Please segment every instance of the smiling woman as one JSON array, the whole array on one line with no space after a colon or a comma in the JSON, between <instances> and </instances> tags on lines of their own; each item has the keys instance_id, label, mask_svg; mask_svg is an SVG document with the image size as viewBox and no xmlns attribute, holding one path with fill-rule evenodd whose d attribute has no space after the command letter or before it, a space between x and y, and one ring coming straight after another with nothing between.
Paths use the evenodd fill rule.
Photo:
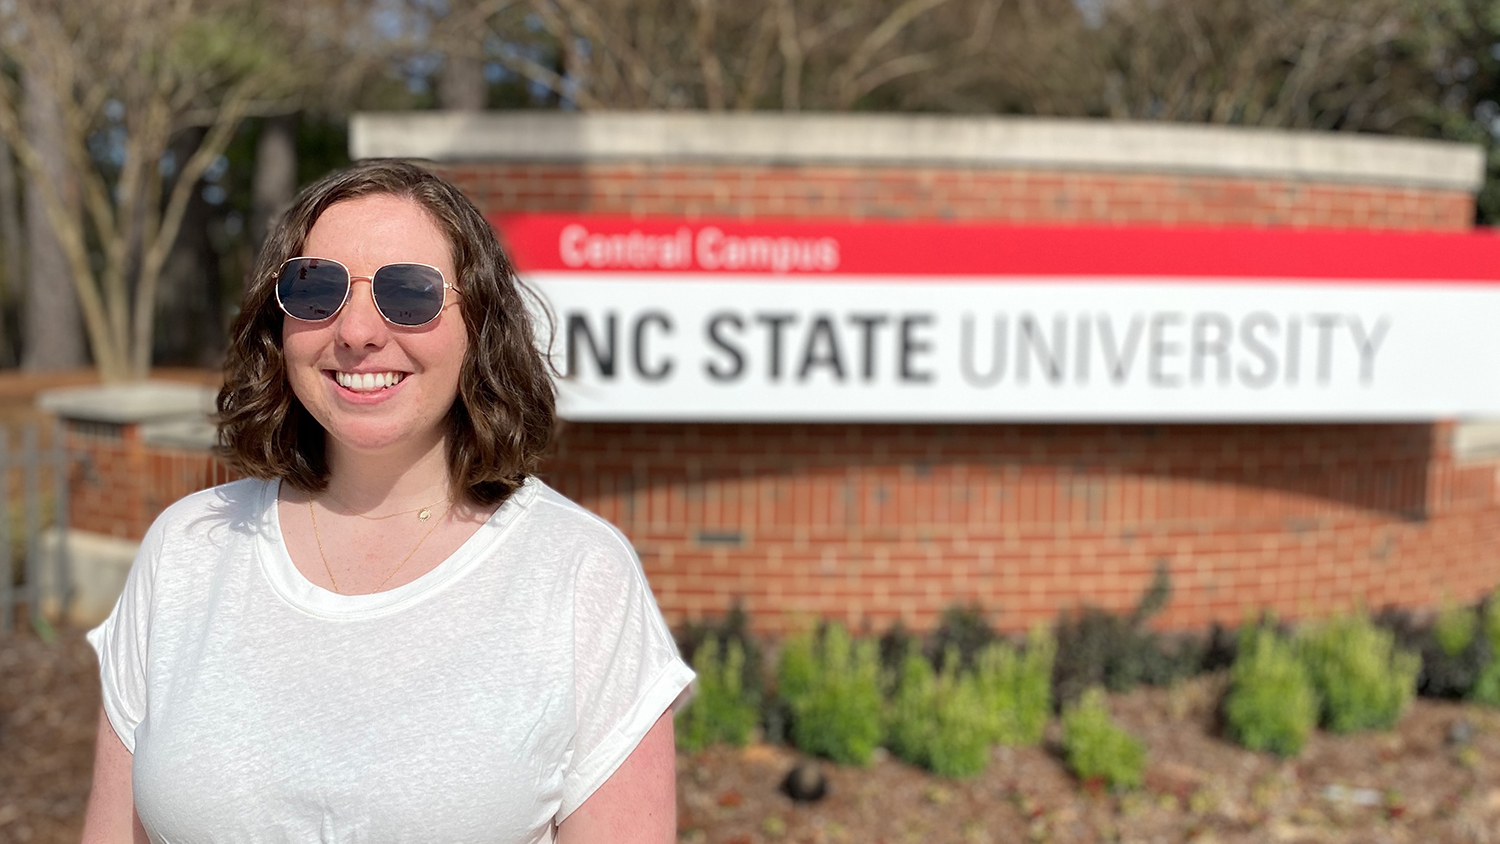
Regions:
<instances>
[{"instance_id":1,"label":"smiling woman","mask_svg":"<svg viewBox=\"0 0 1500 844\"><path fill-rule=\"evenodd\" d=\"M113 614L89 636L99 654L104 701L85 840L202 840L672 841L675 831L671 708L693 678L673 644L630 544L618 530L554 492L532 475L553 431L553 390L518 284L487 222L453 186L410 164L374 161L307 187L267 241L236 326L219 403L221 440L228 457L248 479L198 493L172 506L152 525Z\"/></svg>"}]
</instances>

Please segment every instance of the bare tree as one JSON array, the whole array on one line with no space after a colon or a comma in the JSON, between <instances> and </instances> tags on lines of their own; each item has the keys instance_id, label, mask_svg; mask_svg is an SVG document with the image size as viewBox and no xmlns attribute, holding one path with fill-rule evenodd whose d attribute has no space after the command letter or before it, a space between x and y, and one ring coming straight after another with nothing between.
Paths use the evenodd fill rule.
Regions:
<instances>
[{"instance_id":1,"label":"bare tree","mask_svg":"<svg viewBox=\"0 0 1500 844\"><path fill-rule=\"evenodd\" d=\"M23 342L21 365L29 372L76 368L87 363L87 350L80 329L80 310L64 246L48 216L48 202L76 215L79 205L76 182L69 168L63 140L66 130L57 92L42 83L42 74L25 76L26 97L20 122L27 148L33 150L25 189L26 251L25 294L21 330ZM37 62L51 62L52 56L37 56Z\"/></svg>"},{"instance_id":2,"label":"bare tree","mask_svg":"<svg viewBox=\"0 0 1500 844\"><path fill-rule=\"evenodd\" d=\"M336 1L246 3L241 0L53 0L46 4L23 0L0 4L0 49L15 65L27 91L38 85L58 103L62 127L58 147L80 197L76 209L47 173L46 154L25 131L20 116L27 100L21 84L0 74L0 134L11 144L24 170L39 187L45 217L61 242L96 365L108 380L145 376L151 361L155 313L162 270L202 174L223 153L244 118L255 113L288 111L290 102L316 85L335 95L363 67L348 58L370 41L367 9ZM199 144L174 148L174 143L187 131L202 133Z\"/></svg>"},{"instance_id":3,"label":"bare tree","mask_svg":"<svg viewBox=\"0 0 1500 844\"><path fill-rule=\"evenodd\" d=\"M872 109L1086 116L1383 131L1415 129L1411 119L1435 106L1431 56L1456 18L1442 9L1479 1L1349 0L958 0L766 0L760 4L713 0L453 0L430 32L438 50L494 60L579 109Z\"/></svg>"},{"instance_id":4,"label":"bare tree","mask_svg":"<svg viewBox=\"0 0 1500 844\"><path fill-rule=\"evenodd\" d=\"M277 216L290 206L296 190L298 161L296 148L297 114L283 114L266 117L261 123L255 154L255 167L252 179L252 200L249 227L252 250L259 249Z\"/></svg>"},{"instance_id":5,"label":"bare tree","mask_svg":"<svg viewBox=\"0 0 1500 844\"><path fill-rule=\"evenodd\" d=\"M7 143L0 142L0 272L4 272L0 285L0 367L14 366L18 357L8 324L9 313L19 296L24 270L24 246L19 205L19 190L14 159Z\"/></svg>"},{"instance_id":6,"label":"bare tree","mask_svg":"<svg viewBox=\"0 0 1500 844\"><path fill-rule=\"evenodd\" d=\"M1491 0L866 0L761 0L447 0L440 4L409 0L413 15L433 18L426 46L439 52L500 63L512 73L550 92L560 105L577 109L874 110L1096 117L1431 135L1497 144L1500 16ZM1500 188L1490 187L1480 199L1486 208L1500 208ZM1499 151L1490 165L1500 186Z\"/></svg>"},{"instance_id":7,"label":"bare tree","mask_svg":"<svg viewBox=\"0 0 1500 844\"><path fill-rule=\"evenodd\" d=\"M1106 20L1095 36L1102 57L1104 104L1110 116L1284 127L1392 131L1422 108L1418 79L1429 71L1422 58L1407 51L1421 39L1430 4L1404 0L1247 0L1227 4L1212 0L1117 0L1107 7Z\"/></svg>"},{"instance_id":8,"label":"bare tree","mask_svg":"<svg viewBox=\"0 0 1500 844\"><path fill-rule=\"evenodd\" d=\"M438 100L443 109L459 111L480 111L485 108L487 97L487 84L484 74L483 60L479 58L483 47L470 51L454 51L445 56L438 87Z\"/></svg>"},{"instance_id":9,"label":"bare tree","mask_svg":"<svg viewBox=\"0 0 1500 844\"><path fill-rule=\"evenodd\" d=\"M920 76L941 77L963 73L981 60L1000 0L881 0L860 4L831 0L770 0L764 3L736 3L723 0L469 0L453 4L432 28L432 42L449 56L478 54L553 92L562 101L583 109L849 109L860 107L871 95ZM938 11L961 8L958 14L936 15ZM475 39L475 32L489 33L490 39Z\"/></svg>"}]
</instances>

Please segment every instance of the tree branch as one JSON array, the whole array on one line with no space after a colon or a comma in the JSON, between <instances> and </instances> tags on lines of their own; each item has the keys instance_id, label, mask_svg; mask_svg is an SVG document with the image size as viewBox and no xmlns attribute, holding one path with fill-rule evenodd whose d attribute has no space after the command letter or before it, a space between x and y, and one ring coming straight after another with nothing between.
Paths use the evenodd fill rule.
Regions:
<instances>
[{"instance_id":1,"label":"tree branch","mask_svg":"<svg viewBox=\"0 0 1500 844\"><path fill-rule=\"evenodd\" d=\"M695 33L696 37L695 42L698 50L707 107L710 111L723 111L725 106L723 70L714 46L716 0L693 0L693 4L697 12Z\"/></svg>"}]
</instances>

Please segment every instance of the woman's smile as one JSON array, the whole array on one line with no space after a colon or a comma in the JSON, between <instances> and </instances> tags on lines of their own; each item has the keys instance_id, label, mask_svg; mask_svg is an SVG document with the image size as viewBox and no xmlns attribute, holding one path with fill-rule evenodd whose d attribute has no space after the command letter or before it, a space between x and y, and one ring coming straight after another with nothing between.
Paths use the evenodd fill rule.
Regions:
<instances>
[{"instance_id":1,"label":"woman's smile","mask_svg":"<svg viewBox=\"0 0 1500 844\"><path fill-rule=\"evenodd\" d=\"M401 382L407 373L390 371L386 372L368 372L358 373L329 370L330 374L339 385L351 391L368 393L387 389Z\"/></svg>"}]
</instances>

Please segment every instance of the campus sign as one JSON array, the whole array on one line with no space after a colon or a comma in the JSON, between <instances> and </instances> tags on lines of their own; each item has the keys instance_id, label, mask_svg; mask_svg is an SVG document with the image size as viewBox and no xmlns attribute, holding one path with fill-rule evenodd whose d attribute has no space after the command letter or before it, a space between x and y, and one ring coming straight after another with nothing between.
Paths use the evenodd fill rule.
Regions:
<instances>
[{"instance_id":1,"label":"campus sign","mask_svg":"<svg viewBox=\"0 0 1500 844\"><path fill-rule=\"evenodd\" d=\"M523 277L542 293L552 312L550 348L561 373L561 413L575 420L1394 420L1500 414L1500 238L1488 235L1009 227L931 224L687 221L517 215L494 219Z\"/></svg>"}]
</instances>

